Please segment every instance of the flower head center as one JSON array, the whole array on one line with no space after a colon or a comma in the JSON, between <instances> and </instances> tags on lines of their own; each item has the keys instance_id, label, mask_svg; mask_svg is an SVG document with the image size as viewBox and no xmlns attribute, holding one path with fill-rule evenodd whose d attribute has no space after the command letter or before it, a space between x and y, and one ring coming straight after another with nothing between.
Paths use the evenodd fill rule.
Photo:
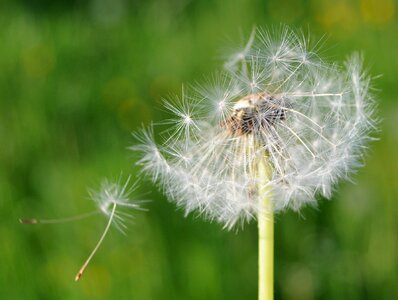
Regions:
<instances>
[{"instance_id":1,"label":"flower head center","mask_svg":"<svg viewBox=\"0 0 398 300\"><path fill-rule=\"evenodd\" d=\"M185 115L187 116L184 116L184 122L187 124L191 124L192 123L192 119L189 115Z\"/></svg>"},{"instance_id":2,"label":"flower head center","mask_svg":"<svg viewBox=\"0 0 398 300\"><path fill-rule=\"evenodd\" d=\"M260 93L258 94L252 94L244 97L237 101L233 108L233 112L231 114L226 120L222 122L221 126L227 129L228 133L235 136L239 136L259 133L260 131L269 129L269 127L273 126L278 122L284 120L286 117L286 108L284 105L284 100L277 98L265 93Z\"/></svg>"},{"instance_id":3,"label":"flower head center","mask_svg":"<svg viewBox=\"0 0 398 300\"><path fill-rule=\"evenodd\" d=\"M113 199L108 199L108 200L104 202L100 205L100 209L105 215L109 215L109 214L111 210L111 206L115 203L115 200Z\"/></svg>"}]
</instances>

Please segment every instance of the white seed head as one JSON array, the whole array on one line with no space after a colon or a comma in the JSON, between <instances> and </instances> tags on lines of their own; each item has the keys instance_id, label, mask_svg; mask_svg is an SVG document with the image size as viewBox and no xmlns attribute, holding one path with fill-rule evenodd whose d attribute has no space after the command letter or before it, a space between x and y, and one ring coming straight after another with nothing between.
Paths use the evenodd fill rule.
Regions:
<instances>
[{"instance_id":1,"label":"white seed head","mask_svg":"<svg viewBox=\"0 0 398 300\"><path fill-rule=\"evenodd\" d=\"M138 163L162 188L167 195L188 213L196 211L231 228L237 223L249 220L257 215L259 200L257 170L256 165L260 159L266 159L271 169L271 174L266 187L272 200L274 211L280 211L289 208L296 210L307 204L315 204L317 193L329 199L334 184L360 166L367 142L371 139L369 135L377 123L373 117L374 101L369 92L369 78L363 71L360 57L356 54L342 66L325 63L310 49L307 40L284 27L278 35L266 31L258 30L252 34L246 46L225 63L226 70L208 84L194 88L188 98L186 90L178 100L165 105L174 115L174 129L169 131L160 146L154 141L152 127L140 135L140 144L131 148L143 153Z\"/></svg>"},{"instance_id":2,"label":"white seed head","mask_svg":"<svg viewBox=\"0 0 398 300\"><path fill-rule=\"evenodd\" d=\"M125 209L144 210L140 205L144 202L141 200L136 200L132 201L130 198L136 187L136 183L129 187L130 178L129 176L125 183L121 185L120 180L114 182L107 180L103 181L99 190L90 190L89 193L92 200L95 201L101 213L108 218L112 218L112 222L118 230L124 233L127 227L125 223L133 218L132 214L126 212Z\"/></svg>"}]
</instances>

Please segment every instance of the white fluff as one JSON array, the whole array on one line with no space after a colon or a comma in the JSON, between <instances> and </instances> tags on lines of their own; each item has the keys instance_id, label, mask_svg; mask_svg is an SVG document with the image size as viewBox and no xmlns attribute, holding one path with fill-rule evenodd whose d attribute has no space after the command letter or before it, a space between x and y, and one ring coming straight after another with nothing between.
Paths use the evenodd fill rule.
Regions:
<instances>
[{"instance_id":1,"label":"white fluff","mask_svg":"<svg viewBox=\"0 0 398 300\"><path fill-rule=\"evenodd\" d=\"M99 211L109 219L110 217L115 226L120 232L124 233L127 228L125 222L134 219L132 215L122 210L121 208L139 210L145 210L140 205L146 201L140 200L130 200L130 196L136 190L137 183L135 183L129 187L130 179L130 175L124 184L121 184L120 179L116 182L105 180L102 183L99 191L93 190L89 190L90 198L97 204ZM111 209L115 204L115 210Z\"/></svg>"},{"instance_id":2,"label":"white fluff","mask_svg":"<svg viewBox=\"0 0 398 300\"><path fill-rule=\"evenodd\" d=\"M307 204L315 204L317 193L329 199L334 184L341 178L346 178L352 170L360 166L369 135L376 125L373 116L374 102L369 93L369 79L363 72L360 56L355 55L342 66L328 64L319 59L316 53L308 50L308 44L303 37L284 27L277 36L267 31L257 30L242 51L233 55L225 64L226 70L216 75L205 85L193 88L191 92L184 91L182 96L166 103L165 107L175 116L169 120L172 125L165 135L163 143L159 145L154 141L152 128L141 133L139 145L131 148L143 153L138 163L162 188L169 198L188 213L195 211L230 228L239 222L248 221L258 214L259 195L256 191L259 181L256 177L256 160L265 157L272 169L272 175L267 186L276 212L289 208L296 210ZM269 104L264 111L256 112L253 119L256 125L248 135L231 134L224 125L235 111L250 107L249 103L257 103L258 98L270 96L267 103L275 103L283 117L276 116L277 120L271 124L262 125L262 120L272 118L276 113L269 108L274 104Z\"/></svg>"}]
</instances>

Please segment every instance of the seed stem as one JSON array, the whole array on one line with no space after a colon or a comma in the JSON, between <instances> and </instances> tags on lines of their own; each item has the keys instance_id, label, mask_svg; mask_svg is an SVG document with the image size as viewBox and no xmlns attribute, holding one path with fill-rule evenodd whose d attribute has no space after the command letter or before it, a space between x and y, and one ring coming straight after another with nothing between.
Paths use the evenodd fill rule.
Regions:
<instances>
[{"instance_id":1,"label":"seed stem","mask_svg":"<svg viewBox=\"0 0 398 300\"><path fill-rule=\"evenodd\" d=\"M106 227L100 238L95 247L83 265L75 277L75 281L77 281L80 279L89 263L95 254L99 247L103 241L112 223L113 218L115 213L116 207L117 206L116 202L113 202L112 212L111 213Z\"/></svg>"},{"instance_id":2,"label":"seed stem","mask_svg":"<svg viewBox=\"0 0 398 300\"><path fill-rule=\"evenodd\" d=\"M80 220L95 215L99 213L98 211L91 211L93 212L89 212L82 214L70 217L63 218L49 219L26 218L20 218L19 221L22 224L55 224L71 222Z\"/></svg>"}]
</instances>

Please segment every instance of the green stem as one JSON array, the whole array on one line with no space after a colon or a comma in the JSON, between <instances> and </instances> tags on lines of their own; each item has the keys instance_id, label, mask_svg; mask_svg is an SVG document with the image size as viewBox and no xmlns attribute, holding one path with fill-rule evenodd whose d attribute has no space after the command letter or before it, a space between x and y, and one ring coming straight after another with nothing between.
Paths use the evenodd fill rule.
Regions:
<instances>
[{"instance_id":1,"label":"green stem","mask_svg":"<svg viewBox=\"0 0 398 300\"><path fill-rule=\"evenodd\" d=\"M259 244L258 254L259 262L259 280L258 285L259 289L258 300L274 300L274 292L273 288L274 282L274 220L270 192L267 188L267 184L269 177L270 170L266 160L260 161L258 166L259 184L258 190L260 195L259 200L258 226Z\"/></svg>"}]
</instances>

